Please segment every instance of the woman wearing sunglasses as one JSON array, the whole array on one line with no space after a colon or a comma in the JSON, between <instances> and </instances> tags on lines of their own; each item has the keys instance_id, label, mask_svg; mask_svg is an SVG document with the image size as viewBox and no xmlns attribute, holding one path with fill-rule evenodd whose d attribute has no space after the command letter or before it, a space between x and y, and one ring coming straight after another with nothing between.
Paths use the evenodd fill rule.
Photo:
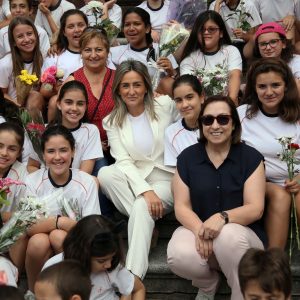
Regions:
<instances>
[{"instance_id":1,"label":"woman wearing sunglasses","mask_svg":"<svg viewBox=\"0 0 300 300\"><path fill-rule=\"evenodd\" d=\"M287 65L283 60L276 58L264 58L253 64L248 73L247 78L247 82L243 101L248 104L239 106L238 111L242 125L242 139L249 145L254 147L264 155L267 184L266 185L266 197L267 201L265 226L268 237L268 243L269 247L279 247L284 249L286 244L289 226L291 199L291 193L295 194L299 217L300 205L300 185L299 183L300 175L296 176L294 180L288 180L288 174L286 163L280 160L277 155L282 150L277 138L282 137L293 137L293 143L300 143L300 107L299 94L291 71ZM296 151L296 157L300 158L300 151Z\"/></svg>"},{"instance_id":2,"label":"woman wearing sunglasses","mask_svg":"<svg viewBox=\"0 0 300 300\"><path fill-rule=\"evenodd\" d=\"M270 22L260 26L257 31L255 35L255 39L253 51L253 58L259 58L263 57L266 58L271 57L283 59L288 65L291 69L295 79L299 92L300 90L300 55L294 54L294 48L291 41L286 38L286 32L284 28L279 24L275 22ZM248 49L244 51L249 51Z\"/></svg>"},{"instance_id":3,"label":"woman wearing sunglasses","mask_svg":"<svg viewBox=\"0 0 300 300\"><path fill-rule=\"evenodd\" d=\"M201 108L199 119L200 139L198 143L186 149L177 157L177 168L173 181L175 215L182 226L175 231L168 245L168 262L172 271L178 275L191 280L193 285L200 288L196 299L213 299L219 282L219 270L223 272L232 291L231 300L243 300L237 276L239 262L246 250L252 247L262 249L265 236L262 225L259 220L262 216L264 208L265 180L263 161L263 156L255 149L241 142L241 126L235 105L229 97L223 96L212 96L205 101Z\"/></svg>"},{"instance_id":4,"label":"woman wearing sunglasses","mask_svg":"<svg viewBox=\"0 0 300 300\"><path fill-rule=\"evenodd\" d=\"M212 69L217 65L221 65L224 69L228 71L228 94L237 105L238 103L238 95L241 81L242 59L238 49L231 45L231 41L224 22L221 16L216 11L205 11L198 16L195 22L189 38L182 54L180 66L180 74L195 74L200 69L204 69L208 70Z\"/></svg>"}]
</instances>

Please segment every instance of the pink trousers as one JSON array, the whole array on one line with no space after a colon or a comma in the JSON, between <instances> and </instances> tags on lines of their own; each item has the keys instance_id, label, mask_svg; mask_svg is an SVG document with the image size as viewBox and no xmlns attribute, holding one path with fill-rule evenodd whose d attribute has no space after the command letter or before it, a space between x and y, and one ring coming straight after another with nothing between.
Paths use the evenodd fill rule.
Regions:
<instances>
[{"instance_id":1,"label":"pink trousers","mask_svg":"<svg viewBox=\"0 0 300 300\"><path fill-rule=\"evenodd\" d=\"M224 226L218 236L213 240L213 255L207 260L201 258L195 247L195 236L191 231L183 227L177 228L172 237L168 245L167 253L169 266L172 271L179 276L192 281L192 284L200 289L205 293L210 294L215 294L219 280L218 270L222 270L227 279L228 284L232 289L231 300L242 300L244 299L241 293L238 278L238 265L241 258L248 248L256 248L263 249L263 245L261 241L254 232L248 227L233 223L229 223Z\"/></svg>"}]
</instances>

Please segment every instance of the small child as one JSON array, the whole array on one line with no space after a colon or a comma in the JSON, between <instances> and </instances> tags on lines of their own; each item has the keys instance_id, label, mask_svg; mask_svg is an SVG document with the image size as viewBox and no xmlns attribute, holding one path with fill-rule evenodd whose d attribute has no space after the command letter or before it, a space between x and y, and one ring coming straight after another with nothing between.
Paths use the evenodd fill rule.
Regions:
<instances>
[{"instance_id":1,"label":"small child","mask_svg":"<svg viewBox=\"0 0 300 300\"><path fill-rule=\"evenodd\" d=\"M48 299L65 300L89 300L90 295L92 286L91 281L89 275L84 266L77 261L73 260L66 260L59 263L53 265L46 269L41 272L35 284L34 291L35 289L35 299L38 300Z\"/></svg>"},{"instance_id":2,"label":"small child","mask_svg":"<svg viewBox=\"0 0 300 300\"><path fill-rule=\"evenodd\" d=\"M121 224L115 224L108 219L100 215L91 215L83 218L73 227L67 235L63 245L63 253L58 254L47 261L44 267L47 267L55 263L64 259L73 259L79 261L89 271L92 285L91 299L108 299L115 300L119 299L116 292L122 295L122 299L145 300L145 291L144 286L140 279L127 270L123 265L123 257L122 242L120 234L122 228Z\"/></svg>"},{"instance_id":3,"label":"small child","mask_svg":"<svg viewBox=\"0 0 300 300\"><path fill-rule=\"evenodd\" d=\"M259 300L267 299L278 300L287 300L291 299L292 280L291 271L287 255L279 248L274 248L267 250L254 249L252 248L247 251L240 261L238 273L241 290L245 300L250 300L254 299Z\"/></svg>"}]
</instances>

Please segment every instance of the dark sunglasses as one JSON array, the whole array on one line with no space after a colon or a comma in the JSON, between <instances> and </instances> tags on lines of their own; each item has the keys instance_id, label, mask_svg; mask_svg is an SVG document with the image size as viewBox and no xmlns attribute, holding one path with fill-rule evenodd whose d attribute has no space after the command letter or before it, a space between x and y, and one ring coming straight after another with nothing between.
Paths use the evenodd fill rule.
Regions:
<instances>
[{"instance_id":1,"label":"dark sunglasses","mask_svg":"<svg viewBox=\"0 0 300 300\"><path fill-rule=\"evenodd\" d=\"M205 126L209 126L213 124L216 119L219 125L227 125L229 122L231 118L231 115L221 114L217 116L209 115L203 115L200 119L201 123Z\"/></svg>"}]
</instances>

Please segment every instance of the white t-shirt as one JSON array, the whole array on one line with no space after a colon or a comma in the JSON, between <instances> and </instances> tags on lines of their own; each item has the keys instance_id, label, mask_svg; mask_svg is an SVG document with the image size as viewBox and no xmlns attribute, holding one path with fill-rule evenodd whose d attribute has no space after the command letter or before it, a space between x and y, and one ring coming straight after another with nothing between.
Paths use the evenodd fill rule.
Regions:
<instances>
[{"instance_id":1,"label":"white t-shirt","mask_svg":"<svg viewBox=\"0 0 300 300\"><path fill-rule=\"evenodd\" d=\"M236 37L232 34L232 30L238 28L238 24L239 14L230 15L237 11L241 10L241 0L235 10L231 9L223 2L221 3L220 8L219 14L221 15L225 23L228 32L232 39ZM258 11L252 0L248 0L244 1L244 6L245 12L249 13L251 16L248 17L247 20L251 27L252 28L262 24L262 21ZM209 8L210 10L214 10L216 2L217 1L213 1L210 5Z\"/></svg>"},{"instance_id":2,"label":"white t-shirt","mask_svg":"<svg viewBox=\"0 0 300 300\"><path fill-rule=\"evenodd\" d=\"M120 6L116 4L114 4L112 8L108 10L108 14L109 20L113 22L113 23L117 28L121 29L122 14L122 10ZM96 21L95 16L88 11L88 5L86 5L79 9L85 13L88 19L89 25L89 26L93 26L96 25ZM101 20L98 20L98 24L100 21Z\"/></svg>"},{"instance_id":3,"label":"white t-shirt","mask_svg":"<svg viewBox=\"0 0 300 300\"><path fill-rule=\"evenodd\" d=\"M9 6L9 1L7 0L3 0L2 5L0 5L0 22L6 20L9 15L11 14Z\"/></svg>"},{"instance_id":4,"label":"white t-shirt","mask_svg":"<svg viewBox=\"0 0 300 300\"><path fill-rule=\"evenodd\" d=\"M56 66L58 69L62 69L64 72L63 80L65 80L70 74L74 72L78 69L82 67L83 64L82 61L80 53L74 52L71 51L67 49L59 55L52 56L45 59L42 68L42 73L48 68L52 66Z\"/></svg>"},{"instance_id":5,"label":"white t-shirt","mask_svg":"<svg viewBox=\"0 0 300 300\"><path fill-rule=\"evenodd\" d=\"M134 284L134 275L125 268L120 265L118 265L113 271L109 272L102 272L89 275L92 283L92 289L90 297L90 300L119 300L120 298L116 295L116 291L125 296L130 294L133 290ZM43 270L48 267L60 262L63 261L63 253L59 253L48 260L43 267Z\"/></svg>"},{"instance_id":6,"label":"white t-shirt","mask_svg":"<svg viewBox=\"0 0 300 300\"><path fill-rule=\"evenodd\" d=\"M3 57L0 61L0 67L1 65L0 72L0 88L8 88L8 94L13 100L17 101L16 98L17 98L16 89L14 81L15 76L14 76L13 72L12 57L10 53L9 53ZM24 67L28 72L28 73L32 74L32 63L24 63ZM19 75L21 74L16 74Z\"/></svg>"},{"instance_id":7,"label":"white t-shirt","mask_svg":"<svg viewBox=\"0 0 300 300\"><path fill-rule=\"evenodd\" d=\"M180 75L187 74L193 74L194 76L196 70L203 68L207 69L214 68L218 63L228 68L228 72L237 69L242 71L242 59L239 50L235 46L229 45L224 45L216 54L210 55L204 54L199 50L193 52L180 63Z\"/></svg>"},{"instance_id":8,"label":"white t-shirt","mask_svg":"<svg viewBox=\"0 0 300 300\"><path fill-rule=\"evenodd\" d=\"M78 129L74 130L70 130L75 140L75 152L74 157L72 163L72 169L79 169L82 161L93 159L99 159L103 157L102 145L101 143L100 134L98 128L93 124L86 123L82 123ZM41 163L38 156L35 151L30 154L31 158Z\"/></svg>"},{"instance_id":9,"label":"white t-shirt","mask_svg":"<svg viewBox=\"0 0 300 300\"><path fill-rule=\"evenodd\" d=\"M14 210L17 206L21 198L24 197L26 189L25 184L25 180L28 174L27 170L26 169L26 165L19 162L20 161L15 161L15 162L11 167L6 177L11 179L20 181L24 183L24 185L11 185L9 188L10 192L7 195L7 200L9 201L9 205L4 205L1 209L2 212L10 212Z\"/></svg>"},{"instance_id":10,"label":"white t-shirt","mask_svg":"<svg viewBox=\"0 0 300 300\"><path fill-rule=\"evenodd\" d=\"M64 197L68 199L72 199L76 198L79 203L82 217L93 214L100 214L100 208L98 196L98 190L94 178L85 172L75 169L71 169L71 174L67 183L63 186L56 185L50 177L48 169L43 168L28 175L25 182L26 184L26 196L32 196L41 197L50 196L60 189ZM48 200L45 206L47 206L49 215L53 215L62 214L61 208L56 202L56 196L51 199L51 204Z\"/></svg>"},{"instance_id":11,"label":"white t-shirt","mask_svg":"<svg viewBox=\"0 0 300 300\"><path fill-rule=\"evenodd\" d=\"M281 161L276 154L283 152L281 146L275 138L284 137L294 137L293 142L300 144L300 122L293 124L285 122L280 118L275 116L268 116L260 110L258 111L257 115L250 119L246 118L246 113L247 105L242 105L237 108L242 126L242 139L247 144L257 149L265 158L265 168L267 181L273 182L282 186L288 177L286 162ZM296 151L296 157L300 160L300 151Z\"/></svg>"},{"instance_id":12,"label":"white t-shirt","mask_svg":"<svg viewBox=\"0 0 300 300\"><path fill-rule=\"evenodd\" d=\"M167 127L165 131L164 148L164 164L168 166L176 166L177 162L177 158L180 153L186 148L197 143L200 134L199 129L195 130L188 129L185 125L183 119L181 119Z\"/></svg>"},{"instance_id":13,"label":"white t-shirt","mask_svg":"<svg viewBox=\"0 0 300 300\"><path fill-rule=\"evenodd\" d=\"M0 30L0 58L4 57L7 53L11 52L11 49L9 44L8 35L8 26L6 26L1 29ZM49 37L48 37L47 33L42 27L38 26L36 26L37 31L39 36L40 48L42 54L44 58L47 56L47 52L50 47Z\"/></svg>"},{"instance_id":14,"label":"white t-shirt","mask_svg":"<svg viewBox=\"0 0 300 300\"><path fill-rule=\"evenodd\" d=\"M162 6L157 9L154 9L149 6L146 0L137 6L147 11L150 15L151 23L153 30L160 31L161 31L163 25L167 23L169 21L168 18L168 12L170 4L169 0L162 1Z\"/></svg>"},{"instance_id":15,"label":"white t-shirt","mask_svg":"<svg viewBox=\"0 0 300 300\"><path fill-rule=\"evenodd\" d=\"M60 21L61 17L65 11L72 9L75 9L75 5L65 0L59 0L59 1L55 7L51 8L50 7L51 15L52 17L57 26L60 27ZM50 39L52 36L52 32L46 16L38 9L37 12L35 19L35 23L34 24L39 26L45 29Z\"/></svg>"},{"instance_id":16,"label":"white t-shirt","mask_svg":"<svg viewBox=\"0 0 300 300\"><path fill-rule=\"evenodd\" d=\"M253 0L254 3L256 7L259 12L263 23L280 21L281 20L285 17L289 15L295 15L296 8L298 0L275 0L277 1L271 0Z\"/></svg>"},{"instance_id":17,"label":"white t-shirt","mask_svg":"<svg viewBox=\"0 0 300 300\"><path fill-rule=\"evenodd\" d=\"M129 114L127 116L131 124L133 136L134 143L136 147L139 152L146 156L150 156L152 152L153 142L153 134L147 115L144 111L140 116L134 117Z\"/></svg>"},{"instance_id":18,"label":"white t-shirt","mask_svg":"<svg viewBox=\"0 0 300 300\"><path fill-rule=\"evenodd\" d=\"M300 55L294 54L293 57L288 64L295 78L300 79Z\"/></svg>"},{"instance_id":19,"label":"white t-shirt","mask_svg":"<svg viewBox=\"0 0 300 300\"><path fill-rule=\"evenodd\" d=\"M116 67L122 63L122 62L127 60L132 59L139 61L143 63L147 66L148 70L150 76L153 77L154 74L156 69L150 66L147 61L147 57L149 53L149 48L140 51L138 50L133 50L130 46L130 44L125 44L127 45L123 45L110 48L110 53L109 57L111 61L115 66ZM169 58L174 69L175 69L179 66L178 65L173 55L169 55L168 58ZM153 44L153 48L155 52L155 57L157 57L158 49L158 44L154 43Z\"/></svg>"}]
</instances>

